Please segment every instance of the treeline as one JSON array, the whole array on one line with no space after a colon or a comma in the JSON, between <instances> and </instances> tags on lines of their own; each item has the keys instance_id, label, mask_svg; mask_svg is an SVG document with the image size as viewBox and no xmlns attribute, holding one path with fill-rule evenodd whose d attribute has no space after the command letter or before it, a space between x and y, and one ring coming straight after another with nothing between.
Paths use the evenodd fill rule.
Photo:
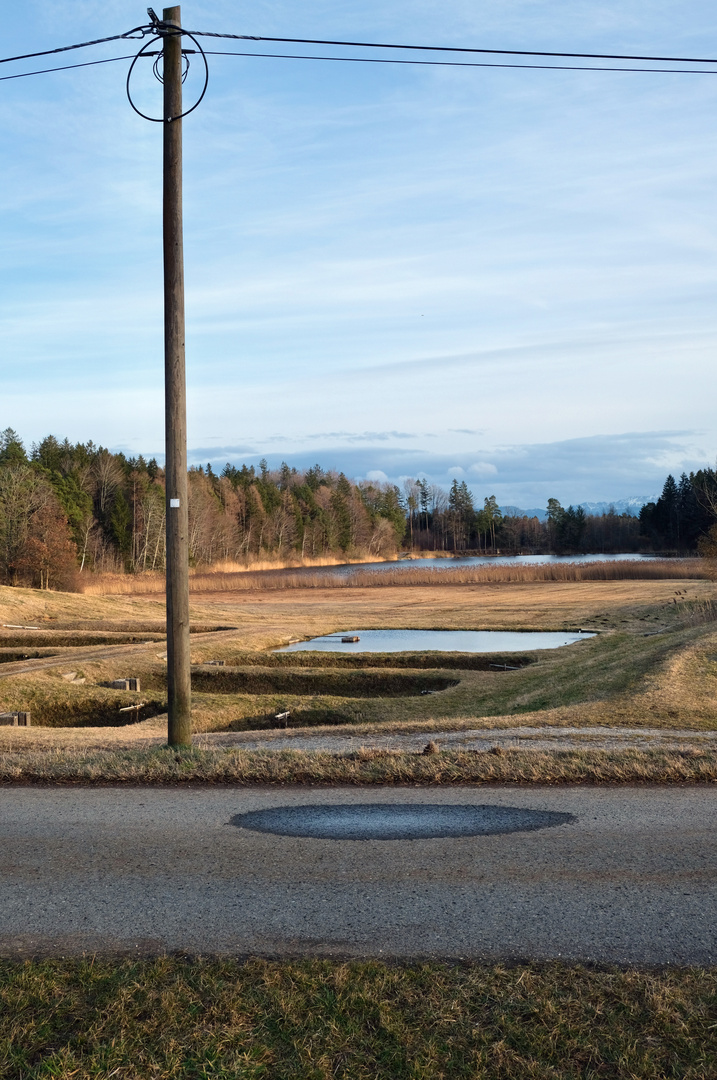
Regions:
<instances>
[{"instance_id":1,"label":"treeline","mask_svg":"<svg viewBox=\"0 0 717 1080\"><path fill-rule=\"evenodd\" d=\"M644 545L639 519L629 514L619 514L612 510L600 515L587 515L581 507L563 507L557 499L549 498L545 522L534 516L503 515L494 496L485 497L482 506L476 506L467 483L454 480L448 492L421 479L407 481L404 485L404 504L406 508L408 543L415 550L442 550L491 554L540 553L574 554L585 552L607 553L639 551Z\"/></svg>"},{"instance_id":2,"label":"treeline","mask_svg":"<svg viewBox=\"0 0 717 1080\"><path fill-rule=\"evenodd\" d=\"M642 537L652 549L660 551L693 552L703 547L705 538L712 532L717 515L717 471L707 468L688 474L683 473L677 482L671 474L667 477L661 495L657 501L648 503L641 509L639 517Z\"/></svg>"},{"instance_id":3,"label":"treeline","mask_svg":"<svg viewBox=\"0 0 717 1080\"><path fill-rule=\"evenodd\" d=\"M476 506L467 483L454 480L449 492L423 479L407 480L401 489L391 483L353 482L344 475L315 466L302 472L285 464L272 471L263 460L258 467L228 465L217 475L210 465L189 469L189 556L193 566L332 558L386 558L402 550L497 553L695 551L717 519L717 474L709 469L667 480L659 500L644 507L639 517L611 512L596 517L550 498L545 519L502 514L494 495ZM163 570L165 557L165 506L164 471L157 461L115 453L91 442L74 444L49 435L27 451L17 433L9 428L0 434L0 582L67 589L76 587L79 575L95 572L139 572Z\"/></svg>"},{"instance_id":4,"label":"treeline","mask_svg":"<svg viewBox=\"0 0 717 1080\"><path fill-rule=\"evenodd\" d=\"M72 589L78 575L87 572L140 572L165 568L165 503L164 472L156 461L112 452L91 442L72 444L49 435L27 452L16 432L9 428L0 434L0 580L5 583ZM394 485L363 482L355 485L340 473L326 472L318 465L302 473L286 465L272 472L263 461L259 468L227 466L219 476L209 466L189 469L189 559L196 566L225 562L249 562L258 558L383 557L396 553L404 538L406 520L399 490Z\"/></svg>"}]
</instances>

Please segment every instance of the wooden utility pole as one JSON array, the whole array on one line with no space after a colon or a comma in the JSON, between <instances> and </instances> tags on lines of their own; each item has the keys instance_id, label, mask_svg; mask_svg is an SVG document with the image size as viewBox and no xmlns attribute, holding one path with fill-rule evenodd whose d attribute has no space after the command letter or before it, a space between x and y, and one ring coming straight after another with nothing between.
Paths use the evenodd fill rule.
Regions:
<instances>
[{"instance_id":1,"label":"wooden utility pole","mask_svg":"<svg viewBox=\"0 0 717 1080\"><path fill-rule=\"evenodd\" d=\"M188 502L186 416L184 279L182 204L182 119L182 88L182 36L168 32L163 37L163 83L164 89L163 130L163 233L164 272L165 358L166 546L167 681L168 685L168 744L174 747L191 745L191 706L188 561ZM170 26L181 26L180 5L163 10L163 21Z\"/></svg>"}]
</instances>

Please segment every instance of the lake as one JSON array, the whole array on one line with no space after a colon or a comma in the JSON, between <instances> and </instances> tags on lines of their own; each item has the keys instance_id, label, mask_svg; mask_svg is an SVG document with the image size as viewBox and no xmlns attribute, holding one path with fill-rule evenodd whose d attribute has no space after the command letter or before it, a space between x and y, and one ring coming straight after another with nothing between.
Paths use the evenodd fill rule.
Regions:
<instances>
[{"instance_id":1,"label":"lake","mask_svg":"<svg viewBox=\"0 0 717 1080\"><path fill-rule=\"evenodd\" d=\"M443 570L475 566L540 565L547 564L574 563L578 564L600 562L653 560L655 556L636 553L625 553L607 554L594 553L577 555L541 555L444 557L413 558L390 561L349 564L320 568L330 573L348 574L363 570L393 571L402 569L433 568ZM316 573L316 569L311 569L310 573Z\"/></svg>"}]
</instances>

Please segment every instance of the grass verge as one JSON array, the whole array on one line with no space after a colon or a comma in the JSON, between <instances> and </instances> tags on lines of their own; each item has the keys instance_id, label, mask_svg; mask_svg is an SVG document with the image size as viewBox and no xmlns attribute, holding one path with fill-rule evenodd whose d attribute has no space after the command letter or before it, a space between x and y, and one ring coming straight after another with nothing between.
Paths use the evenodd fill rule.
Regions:
<instances>
[{"instance_id":1,"label":"grass verge","mask_svg":"<svg viewBox=\"0 0 717 1080\"><path fill-rule=\"evenodd\" d=\"M392 966L380 962L195 960L165 957L151 960L59 960L0 965L0 1076L33 1080L49 1077L88 1078L109 1077L161 1080L173 1078L350 1080L457 1078L541 1080L606 1077L635 1080L678 1077L687 1080L713 1076L717 1050L717 977L709 970L638 971L598 970L566 965L448 965L435 962Z\"/></svg>"},{"instance_id":2,"label":"grass verge","mask_svg":"<svg viewBox=\"0 0 717 1080\"><path fill-rule=\"evenodd\" d=\"M283 750L246 751L233 748L173 750L165 747L147 749L30 751L4 754L0 760L0 784L182 784L187 783L279 785L454 784L686 783L717 783L717 750L699 748L669 749L570 750L546 751L495 748L485 751L446 751L415 753L365 748L339 755L320 751Z\"/></svg>"}]
</instances>

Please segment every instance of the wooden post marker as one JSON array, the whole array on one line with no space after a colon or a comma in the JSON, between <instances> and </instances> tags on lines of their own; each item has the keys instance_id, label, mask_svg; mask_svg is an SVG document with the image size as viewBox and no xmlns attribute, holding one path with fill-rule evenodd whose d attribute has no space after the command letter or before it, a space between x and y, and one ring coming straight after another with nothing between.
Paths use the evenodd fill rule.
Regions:
<instances>
[{"instance_id":1,"label":"wooden post marker","mask_svg":"<svg viewBox=\"0 0 717 1080\"><path fill-rule=\"evenodd\" d=\"M163 38L163 84L164 88L163 131L163 235L164 270L166 498L166 564L168 743L174 747L192 745L189 612L187 467L184 281L182 201L182 35L165 31ZM181 26L180 5L163 9L163 21L170 26Z\"/></svg>"}]
</instances>

